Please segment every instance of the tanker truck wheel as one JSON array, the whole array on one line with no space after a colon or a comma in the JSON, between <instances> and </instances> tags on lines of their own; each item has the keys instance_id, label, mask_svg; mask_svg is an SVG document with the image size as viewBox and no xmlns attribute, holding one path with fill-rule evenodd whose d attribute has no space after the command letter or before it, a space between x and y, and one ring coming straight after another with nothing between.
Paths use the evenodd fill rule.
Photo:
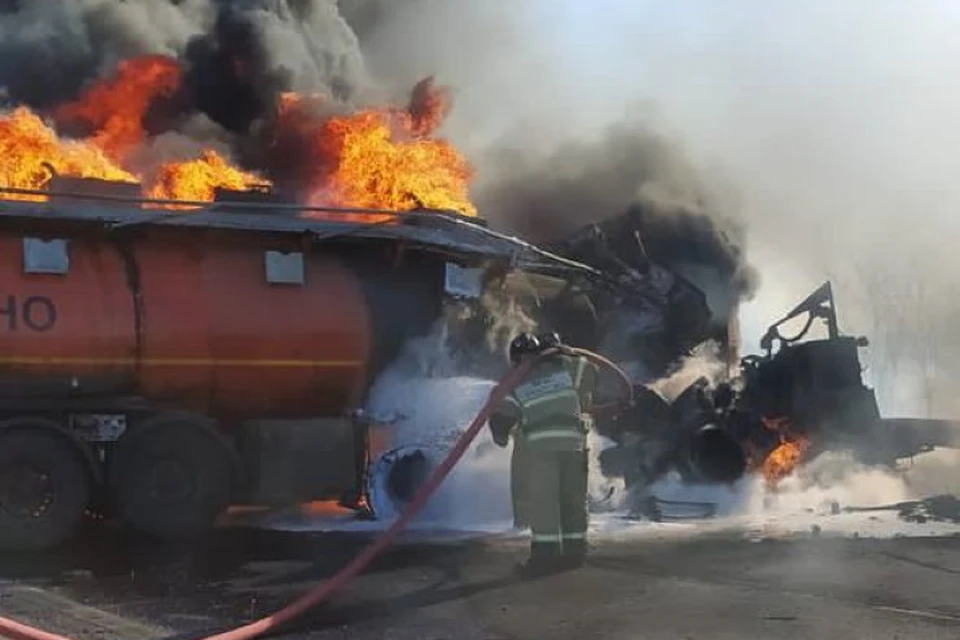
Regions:
<instances>
[{"instance_id":1,"label":"tanker truck wheel","mask_svg":"<svg viewBox=\"0 0 960 640\"><path fill-rule=\"evenodd\" d=\"M17 429L0 434L0 548L18 551L37 550L56 546L71 536L82 519L90 497L90 478L84 461L76 446L54 431L55 425L48 431L24 422L24 429Z\"/></svg>"},{"instance_id":2,"label":"tanker truck wheel","mask_svg":"<svg viewBox=\"0 0 960 640\"><path fill-rule=\"evenodd\" d=\"M118 510L125 523L134 529L155 537L169 539L197 536L208 530L229 504L232 492L233 470L228 446L201 419L181 414L161 414L144 421L121 438L114 453L109 470L109 479Z\"/></svg>"}]
</instances>

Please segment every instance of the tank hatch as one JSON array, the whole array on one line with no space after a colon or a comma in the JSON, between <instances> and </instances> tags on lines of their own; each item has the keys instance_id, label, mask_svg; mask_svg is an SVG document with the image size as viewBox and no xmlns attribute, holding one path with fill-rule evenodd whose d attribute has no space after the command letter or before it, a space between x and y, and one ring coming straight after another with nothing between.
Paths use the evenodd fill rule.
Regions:
<instances>
[{"instance_id":1,"label":"tank hatch","mask_svg":"<svg viewBox=\"0 0 960 640\"><path fill-rule=\"evenodd\" d=\"M287 205L297 204L297 199L291 191L273 188L269 185L257 185L246 190L229 189L221 187L216 188L214 194L214 201L217 205L218 210L237 213L258 211L254 205L282 204ZM289 210L292 214L295 210ZM234 204L239 206L233 207Z\"/></svg>"},{"instance_id":2,"label":"tank hatch","mask_svg":"<svg viewBox=\"0 0 960 640\"><path fill-rule=\"evenodd\" d=\"M85 178L69 176L55 175L47 182L46 190L50 192L50 201L58 203L86 204L95 203L99 206L130 206L130 202L143 197L140 183L115 181L96 178Z\"/></svg>"}]
</instances>

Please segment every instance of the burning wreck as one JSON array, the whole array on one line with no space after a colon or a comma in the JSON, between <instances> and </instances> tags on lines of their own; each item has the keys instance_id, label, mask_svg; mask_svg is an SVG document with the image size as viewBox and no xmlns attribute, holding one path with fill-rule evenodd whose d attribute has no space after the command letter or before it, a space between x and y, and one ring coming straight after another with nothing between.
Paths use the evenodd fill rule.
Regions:
<instances>
[{"instance_id":1,"label":"burning wreck","mask_svg":"<svg viewBox=\"0 0 960 640\"><path fill-rule=\"evenodd\" d=\"M772 479L815 451L859 441L876 460L892 459L944 441L947 425L880 421L872 393L860 383L855 340L836 336L835 316L826 314L832 333L826 342L786 347L773 356L743 358L741 378L711 388L704 379L688 387L670 404L644 385L666 373L689 348L710 339L728 344L729 323L714 321L703 294L685 278L654 264L630 279L497 233L470 216L431 210L347 212L278 201L271 192L218 190L212 202L146 201L122 184L54 176L47 191L11 191L27 201L5 201L0 209L6 298L0 397L4 508L0 538L6 548L42 547L62 541L91 507L156 536L180 536L201 532L229 505L282 505L334 499L363 513L369 512L369 465L390 465L389 500L403 502L420 472L416 450L399 457L390 452L389 430L370 423L359 411L370 385L408 342L444 322L463 368L502 373L508 333L490 339L500 303L513 302L538 329L563 331L572 341L611 355L635 371L640 400L630 412L599 419L599 430L619 444L603 454L604 472L643 486L674 467L693 482L731 482L758 464ZM624 331L624 315L662 320ZM894 427L888 449L877 450L879 426ZM819 296L795 309L823 316ZM669 323L671 313L682 317L686 324Z\"/></svg>"},{"instance_id":2,"label":"burning wreck","mask_svg":"<svg viewBox=\"0 0 960 640\"><path fill-rule=\"evenodd\" d=\"M813 423L797 419L802 397L769 405L758 388L786 389L766 373L784 368L818 376L808 357L748 370L746 386L694 384L670 403L642 390L670 373L697 344L718 344L721 361L737 362L736 302L743 291L741 258L704 215L682 211L663 214L642 206L579 230L531 243L492 229L469 196L475 170L457 148L436 133L450 109L449 96L428 78L416 84L406 105L351 106L350 57L321 56L310 65L273 65L257 36L255 3L217 3L216 20L182 47L179 57L149 53L98 66L109 73L48 84L51 75L18 73L0 78L13 102L0 117L0 239L5 262L0 277L0 547L19 549L50 547L69 537L89 510L114 518L148 534L172 538L202 532L230 505L279 506L330 499L369 515L371 464L387 471L386 500L402 502L425 469L417 451L393 452L389 431L361 411L372 384L408 343L441 325L459 370L495 378L505 370L504 347L519 329L558 331L568 341L621 363L638 385L640 401L628 415L600 416L600 430L618 444L605 455L606 471L642 485L675 466L694 481L730 481L753 467L789 456L771 443ZM295 90L289 74L323 67L331 74L317 91ZM782 428L773 440L758 438L757 417ZM275 7L278 25L309 19ZM852 377L849 343L835 338L848 373Z\"/></svg>"},{"instance_id":3,"label":"burning wreck","mask_svg":"<svg viewBox=\"0 0 960 640\"><path fill-rule=\"evenodd\" d=\"M613 308L632 301L649 309L680 308L693 325L674 331L669 346L698 343L710 316L700 292L680 278L619 280L598 268L491 230L466 194L473 169L450 143L433 135L448 110L447 96L428 79L415 86L408 104L339 113L322 97L280 91L267 115L244 136L247 164L232 164L223 148L189 146L173 126L197 108L180 61L153 55L126 60L108 77L91 84L75 99L40 111L19 104L0 117L0 238L8 260L3 272L3 355L0 359L0 543L7 548L43 548L66 539L89 510L120 520L148 534L172 538L204 531L230 505L282 505L334 499L361 512L369 511L367 465L384 457L389 441L359 412L371 384L406 343L444 321L462 366L496 375L505 365L501 353L510 336L498 310L516 304L528 322L594 348L610 335L606 320ZM395 460L396 475L409 477L410 457ZM163 135L175 143L176 152L164 153ZM402 498L405 481L388 485Z\"/></svg>"},{"instance_id":4,"label":"burning wreck","mask_svg":"<svg viewBox=\"0 0 960 640\"><path fill-rule=\"evenodd\" d=\"M353 37L328 3L212 3L187 33L168 34L169 54L117 32L139 13L191 11L197 7L145 3L121 15L81 7L83 29L67 31L40 57L36 41L15 38L19 22L52 18L19 5L0 11L8 60L51 67L33 73L0 71L7 103L0 117L0 236L7 262L2 272L2 356L0 362L0 545L10 548L48 547L68 537L88 511L119 519L142 531L163 537L194 534L210 526L228 505L283 505L335 499L363 514L370 511L369 465L388 466L390 499L402 499L418 471L417 455L391 456L389 432L361 412L372 382L411 340L442 325L459 368L494 378L505 370L504 348L514 331L528 327L560 331L569 341L657 369L717 328L702 293L692 283L651 261L640 274L615 273L559 246L540 247L492 230L469 195L475 169L452 143L436 135L451 107L448 93L427 78L416 84L405 104L368 104L359 98L363 75ZM82 57L55 55L95 32L103 38ZM645 320L637 326L623 309L641 309ZM285 38L303 43L303 48L277 48ZM310 38L322 30L324 51ZM158 21L164 28L190 21ZM649 324L668 309L671 318Z\"/></svg>"},{"instance_id":5,"label":"burning wreck","mask_svg":"<svg viewBox=\"0 0 960 640\"><path fill-rule=\"evenodd\" d=\"M731 483L748 473L762 474L769 488L775 489L780 480L826 451L845 452L862 464L895 468L900 461L940 447L960 447L960 421L913 418L882 418L874 391L864 384L858 350L869 345L868 339L840 334L831 285L828 281L767 330L760 342L764 355L747 354L715 380L701 377L669 400L648 385L638 387L639 400L633 409L604 421L599 429L616 443L599 456L604 474L621 477L634 494L631 507L642 514L656 516L656 498L646 490L662 475L673 469L688 483ZM788 338L782 334L782 326L796 319L805 319L800 330ZM809 337L819 319L825 331L820 337Z\"/></svg>"},{"instance_id":6,"label":"burning wreck","mask_svg":"<svg viewBox=\"0 0 960 640\"><path fill-rule=\"evenodd\" d=\"M4 330L0 400L3 473L0 539L7 548L51 546L70 534L86 510L95 508L152 535L178 536L201 532L229 505L279 505L333 499L363 511L367 463L386 452L376 429L357 412L371 383L409 340L425 334L445 318L466 367L503 367L502 351L510 335L490 341L489 324L497 321L495 301L517 300L537 327L557 329L592 347L609 335L601 319L610 308L631 299L650 306L650 293L616 281L600 270L494 232L472 217L444 211L332 209L277 201L269 190L237 192L218 188L212 202L142 199L128 184L53 175L45 191L3 188L13 198L0 207L0 236L6 248ZM708 316L695 287L674 285L657 293L657 299ZM682 330L675 339L695 344L701 336Z\"/></svg>"}]
</instances>

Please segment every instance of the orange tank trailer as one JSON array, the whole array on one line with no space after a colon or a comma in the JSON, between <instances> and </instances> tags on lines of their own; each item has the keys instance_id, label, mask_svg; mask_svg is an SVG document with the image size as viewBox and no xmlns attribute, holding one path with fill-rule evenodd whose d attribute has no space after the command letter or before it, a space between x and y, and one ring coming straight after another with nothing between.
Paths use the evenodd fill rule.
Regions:
<instances>
[{"instance_id":1,"label":"orange tank trailer","mask_svg":"<svg viewBox=\"0 0 960 640\"><path fill-rule=\"evenodd\" d=\"M199 534L231 506L283 506L329 499L362 509L370 449L382 450L375 428L356 420L352 410L362 407L369 385L409 338L426 332L442 313L448 249L409 250L387 236L326 241L324 223L240 212L174 213L96 203L52 203L0 205L0 502L22 506L21 510L0 510L0 546L15 549L50 547L70 536L90 506L152 536L177 537ZM207 216L213 223L163 225L164 216Z\"/></svg>"},{"instance_id":2,"label":"orange tank trailer","mask_svg":"<svg viewBox=\"0 0 960 640\"><path fill-rule=\"evenodd\" d=\"M371 348L371 320L357 276L336 260L313 255L306 262L304 286L270 285L264 282L263 252L249 243L210 240L202 234L152 232L128 248L137 266L139 283L131 289L123 256L106 242L93 238L71 243L68 276L23 273L23 240L15 236L0 236L0 306L0 364L5 378L28 379L33 383L62 380L78 391L89 385L103 392L131 389L148 398L176 398L177 407L219 416L265 416L336 415L362 392ZM29 330L31 321L43 330Z\"/></svg>"},{"instance_id":3,"label":"orange tank trailer","mask_svg":"<svg viewBox=\"0 0 960 640\"><path fill-rule=\"evenodd\" d=\"M268 416L276 418L340 414L345 406L361 401L372 347L371 320L358 276L334 258L315 253L306 257L303 286L264 283L264 252L241 242L216 242L206 248L204 237L190 237L188 246L176 246L183 241L175 237L154 239L137 250L144 319L142 349L137 376L144 393L152 397L178 396L187 405L203 412L219 415ZM299 247L279 242L270 245L278 249L295 250Z\"/></svg>"}]
</instances>

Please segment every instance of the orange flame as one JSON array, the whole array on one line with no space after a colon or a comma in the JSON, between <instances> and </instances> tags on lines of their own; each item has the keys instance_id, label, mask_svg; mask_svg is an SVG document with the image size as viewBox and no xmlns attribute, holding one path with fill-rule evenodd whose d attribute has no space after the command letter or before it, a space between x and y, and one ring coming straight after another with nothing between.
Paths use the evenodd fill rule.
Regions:
<instances>
[{"instance_id":1,"label":"orange flame","mask_svg":"<svg viewBox=\"0 0 960 640\"><path fill-rule=\"evenodd\" d=\"M768 486L775 486L783 479L792 474L799 464L805 451L809 446L809 441L805 438L799 438L795 440L788 440L783 442L767 456L762 465L762 470Z\"/></svg>"},{"instance_id":2,"label":"orange flame","mask_svg":"<svg viewBox=\"0 0 960 640\"><path fill-rule=\"evenodd\" d=\"M65 140L36 114L25 107L20 107L0 119L0 187L41 190L50 177L47 164L60 174L73 177L97 178L135 183L144 181L144 177L123 166L129 154L145 141L147 135L143 122L148 111L160 98L172 96L179 90L182 74L178 61L164 56L145 56L121 62L114 75L93 85L77 100L54 110L55 119L63 126L83 127L89 136L82 140ZM263 183L264 179L234 167L214 151L205 149L196 160L166 163L154 168L144 188L144 195L155 199L212 200L216 187L246 188L253 183ZM5 197L41 201L46 197L9 195Z\"/></svg>"},{"instance_id":3,"label":"orange flame","mask_svg":"<svg viewBox=\"0 0 960 640\"><path fill-rule=\"evenodd\" d=\"M143 121L152 105L160 98L170 97L178 91L181 85L182 73L179 63L175 59L158 55L147 55L121 62L112 76L90 86L77 101L61 106L54 111L54 117L60 126L83 127L90 137L88 141L96 145L117 162L122 162L132 150L142 143L146 135Z\"/></svg>"},{"instance_id":4,"label":"orange flame","mask_svg":"<svg viewBox=\"0 0 960 640\"><path fill-rule=\"evenodd\" d=\"M307 192L310 204L355 208L406 211L421 208L456 210L468 215L478 215L468 193L475 170L450 142L433 136L451 109L448 95L428 78L416 84L407 107L372 108L347 115L331 115L322 98L292 94L282 96L276 117L267 130L272 143L265 148L265 168ZM225 157L208 148L194 159L133 169L131 156L149 137L145 119L156 115L158 105L181 108L183 72L176 60L163 56L144 56L121 62L111 76L92 85L76 100L51 111L58 126L87 137L77 140L66 139L25 106L0 117L0 186L41 190L50 176L49 166L62 175L142 183L144 195L155 199L212 200L217 187L243 189L269 181L232 165Z\"/></svg>"},{"instance_id":5,"label":"orange flame","mask_svg":"<svg viewBox=\"0 0 960 640\"><path fill-rule=\"evenodd\" d=\"M198 159L183 162L167 163L160 167L147 192L147 197L155 199L172 199L202 201L213 201L216 188L220 187L230 189L247 189L264 181L254 174L245 172L232 166L219 154L212 150L205 150Z\"/></svg>"},{"instance_id":6,"label":"orange flame","mask_svg":"<svg viewBox=\"0 0 960 640\"><path fill-rule=\"evenodd\" d=\"M414 135L420 137L431 136L443 123L451 110L451 102L449 94L446 90L436 88L433 83L433 77L427 77L416 84L413 89L407 111L401 114L409 118L408 130Z\"/></svg>"},{"instance_id":7,"label":"orange flame","mask_svg":"<svg viewBox=\"0 0 960 640\"><path fill-rule=\"evenodd\" d=\"M761 419L766 428L779 433L781 443L760 462L760 468L768 487L773 488L782 480L792 474L801 462L803 457L810 445L809 439L802 435L789 432L790 423L788 418L765 418Z\"/></svg>"},{"instance_id":8,"label":"orange flame","mask_svg":"<svg viewBox=\"0 0 960 640\"><path fill-rule=\"evenodd\" d=\"M77 177L98 178L128 182L136 182L137 178L117 165L107 157L101 148L88 142L76 141L61 141L53 130L37 115L25 107L19 107L0 119L0 187L39 190L43 188L51 176L45 164L52 166L58 173ZM7 194L3 197L10 199L42 201L45 197Z\"/></svg>"},{"instance_id":9,"label":"orange flame","mask_svg":"<svg viewBox=\"0 0 960 640\"><path fill-rule=\"evenodd\" d=\"M407 211L419 208L455 210L465 215L478 215L467 193L475 170L449 141L430 137L447 113L446 100L427 80L416 85L411 106L405 109L369 109L342 116L325 116L320 114L321 100L290 94L282 95L273 137L274 154L286 159L295 158L298 170L308 172L297 177L299 181L310 189L313 203L348 207Z\"/></svg>"}]
</instances>

